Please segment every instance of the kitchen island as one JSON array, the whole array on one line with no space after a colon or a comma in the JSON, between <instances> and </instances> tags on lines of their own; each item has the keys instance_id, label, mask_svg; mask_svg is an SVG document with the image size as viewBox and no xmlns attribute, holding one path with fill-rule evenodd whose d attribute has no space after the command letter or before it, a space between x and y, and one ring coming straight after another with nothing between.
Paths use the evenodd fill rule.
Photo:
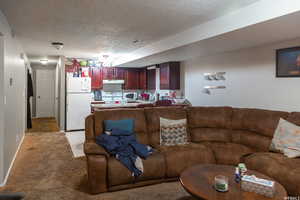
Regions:
<instances>
[{"instance_id":1,"label":"kitchen island","mask_svg":"<svg viewBox=\"0 0 300 200\"><path fill-rule=\"evenodd\" d=\"M138 100L138 101L127 102L113 103L106 103L103 101L96 102L92 102L91 105L92 112L95 111L103 109L107 109L122 108L130 108L147 107L152 107L154 103L155 102L147 101L142 101Z\"/></svg>"},{"instance_id":2,"label":"kitchen island","mask_svg":"<svg viewBox=\"0 0 300 200\"><path fill-rule=\"evenodd\" d=\"M158 103L161 101L157 101L155 102L151 101L135 100L137 101L132 101L116 103L111 102L113 103L102 101L96 101L91 103L91 108L92 112L99 110L106 109L126 108L143 108L148 107L167 106L180 106L185 107L191 105L189 104L188 104L183 101L176 101L178 102L165 105L167 104L162 104Z\"/></svg>"}]
</instances>

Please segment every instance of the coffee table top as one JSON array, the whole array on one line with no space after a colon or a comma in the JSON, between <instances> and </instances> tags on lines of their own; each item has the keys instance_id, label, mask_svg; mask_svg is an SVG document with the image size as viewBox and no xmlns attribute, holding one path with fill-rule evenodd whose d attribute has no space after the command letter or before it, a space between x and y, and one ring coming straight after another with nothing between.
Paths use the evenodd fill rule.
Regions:
<instances>
[{"instance_id":1,"label":"coffee table top","mask_svg":"<svg viewBox=\"0 0 300 200\"><path fill-rule=\"evenodd\" d=\"M272 199L277 200L281 200L287 197L287 193L282 185L275 181L275 186L276 190L275 194L273 198L269 198L255 193L242 191L240 184L235 182L235 176L234 174L235 170L235 166L222 165L206 164L201 165L197 165L187 169L182 173L180 177L180 181L184 188L192 195L199 198L213 200L218 199L218 200L222 199L231 200L235 199L244 200L268 200ZM229 191L223 193L221 192L217 192L214 188L214 177L218 175L223 175L228 177L229 181ZM271 178L258 172L252 170L248 170L247 174L251 175L255 175L260 178L275 180Z\"/></svg>"}]
</instances>

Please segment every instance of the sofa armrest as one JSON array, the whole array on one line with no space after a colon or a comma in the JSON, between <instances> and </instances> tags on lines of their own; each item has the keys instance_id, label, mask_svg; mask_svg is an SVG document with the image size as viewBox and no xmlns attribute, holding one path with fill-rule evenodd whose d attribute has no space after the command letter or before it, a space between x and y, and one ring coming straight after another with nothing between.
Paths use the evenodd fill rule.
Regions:
<instances>
[{"instance_id":1,"label":"sofa armrest","mask_svg":"<svg viewBox=\"0 0 300 200\"><path fill-rule=\"evenodd\" d=\"M108 176L107 172L107 168L108 162L106 157L102 155L91 154L87 154L86 158L87 164L87 165L88 185L90 193L93 194L97 194L105 192L107 192L108 188L107 177Z\"/></svg>"},{"instance_id":2,"label":"sofa armrest","mask_svg":"<svg viewBox=\"0 0 300 200\"><path fill-rule=\"evenodd\" d=\"M107 159L110 156L109 153L107 153L105 149L97 144L98 143L92 142L85 142L84 145L84 153L87 155L102 155L106 157Z\"/></svg>"}]
</instances>

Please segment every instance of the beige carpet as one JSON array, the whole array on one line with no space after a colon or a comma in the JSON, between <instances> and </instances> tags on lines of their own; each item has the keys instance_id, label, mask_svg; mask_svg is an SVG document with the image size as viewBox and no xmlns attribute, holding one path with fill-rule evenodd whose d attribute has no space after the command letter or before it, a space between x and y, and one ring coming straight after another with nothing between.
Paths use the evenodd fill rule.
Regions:
<instances>
[{"instance_id":1,"label":"beige carpet","mask_svg":"<svg viewBox=\"0 0 300 200\"><path fill-rule=\"evenodd\" d=\"M59 128L55 118L49 117L51 118L33 118L32 121L32 128L27 131L29 132L58 132L59 130Z\"/></svg>"},{"instance_id":2,"label":"beige carpet","mask_svg":"<svg viewBox=\"0 0 300 200\"><path fill-rule=\"evenodd\" d=\"M86 191L86 167L85 158L73 158L71 150L66 138L63 133L43 132L37 132L33 133L27 133L24 142L18 155L6 187L0 189L0 191L23 192L26 194L26 199L31 200L106 200L153 200L188 200L193 199L184 190L178 182L166 183L139 188L110 193L95 195L89 195Z\"/></svg>"}]
</instances>

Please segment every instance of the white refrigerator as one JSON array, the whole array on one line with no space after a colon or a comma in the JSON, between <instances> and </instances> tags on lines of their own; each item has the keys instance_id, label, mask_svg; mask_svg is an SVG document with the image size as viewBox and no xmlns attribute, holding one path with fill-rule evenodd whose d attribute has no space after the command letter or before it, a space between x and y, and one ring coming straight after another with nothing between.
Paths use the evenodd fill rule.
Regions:
<instances>
[{"instance_id":1,"label":"white refrigerator","mask_svg":"<svg viewBox=\"0 0 300 200\"><path fill-rule=\"evenodd\" d=\"M67 92L66 99L67 97L66 114L66 130L69 131L81 130L85 129L85 118L91 113L91 109L90 107L92 99L91 86L91 78L87 77L73 77L70 73L70 76L68 73L67 78Z\"/></svg>"}]
</instances>

